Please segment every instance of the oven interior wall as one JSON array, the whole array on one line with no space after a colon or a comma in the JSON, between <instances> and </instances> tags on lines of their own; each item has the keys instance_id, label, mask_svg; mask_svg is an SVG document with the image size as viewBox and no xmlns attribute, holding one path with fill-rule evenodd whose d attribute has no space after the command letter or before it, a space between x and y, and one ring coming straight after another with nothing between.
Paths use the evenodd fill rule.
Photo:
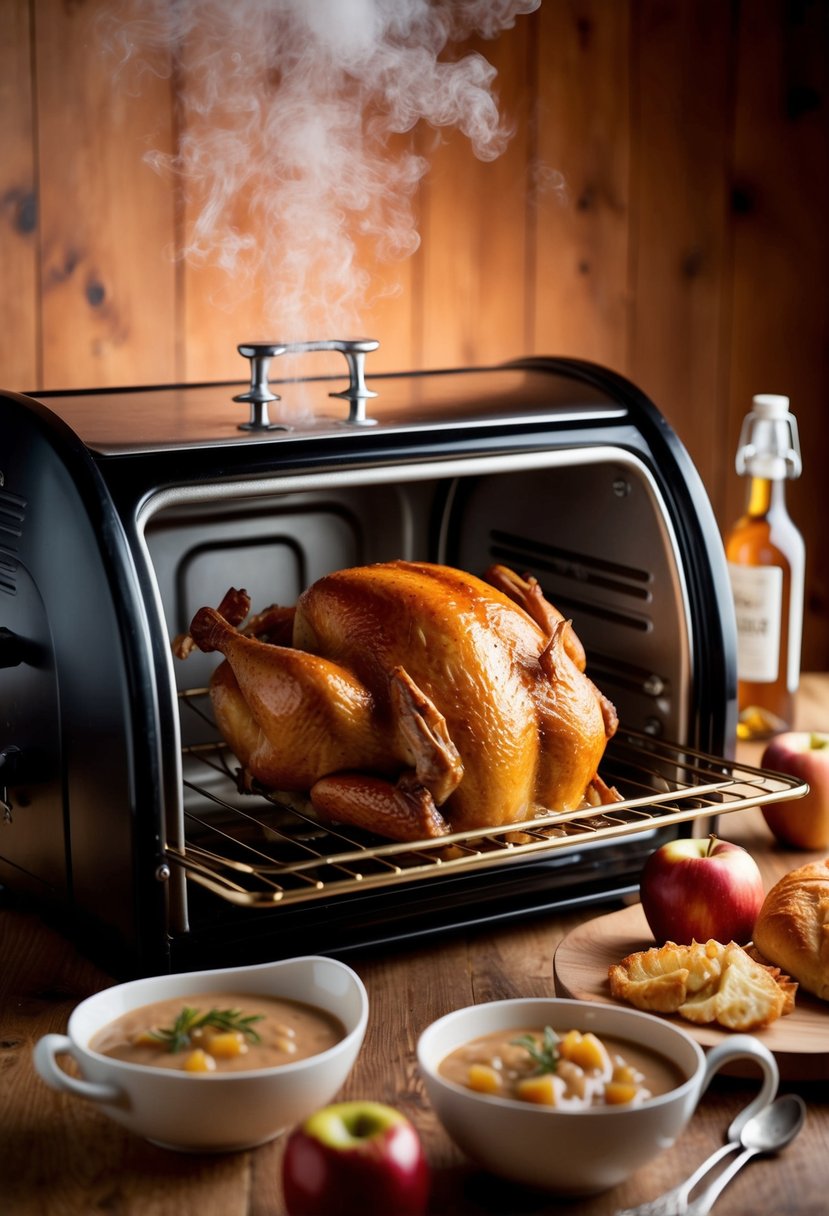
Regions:
<instances>
[{"instance_id":1,"label":"oven interior wall","mask_svg":"<svg viewBox=\"0 0 829 1216\"><path fill-rule=\"evenodd\" d=\"M396 558L444 562L480 575L495 562L536 577L550 600L572 621L587 650L589 673L613 701L628 728L680 741L685 737L693 655L683 581L666 522L650 482L635 463L620 459L446 479L326 488L320 491L182 505L159 512L145 531L170 637L185 632L194 613L204 605L217 605L230 586L247 589L255 612L272 603L293 605L303 589L330 570ZM206 684L221 656L196 653L174 667L178 691Z\"/></svg>"},{"instance_id":2,"label":"oven interior wall","mask_svg":"<svg viewBox=\"0 0 829 1216\"><path fill-rule=\"evenodd\" d=\"M338 485L334 477L318 490L188 501L165 507L149 520L145 534L170 638L186 630L194 612L204 604L217 605L230 586L248 589L255 612L271 603L292 604L305 587L332 569L397 558L440 561L480 574L495 561L536 576L551 599L573 620L588 652L588 670L631 728L677 739L686 728L691 646L681 578L666 521L647 473L621 455L490 473L407 480L401 468L386 483ZM225 935L235 954L257 951L257 937L271 953L300 930L321 949L347 946L350 899L312 909L285 908L256 913L228 905L179 877L181 903L172 900L171 914L188 960L200 958L201 942ZM560 852L547 863L511 867L512 874L485 880L490 916L502 889L504 914L514 913L521 902L515 882L541 906L563 900L562 888L582 884L595 894L598 870L607 891L624 888L654 841L644 839ZM472 882L423 882L415 898L421 921L413 916L408 892L367 894L353 913L357 939L390 933L395 916L407 923L398 934L477 917L480 891ZM172 666L177 693L206 685L221 656L196 653ZM216 733L207 719L182 713L182 745L209 743ZM191 831L186 815L167 829L171 841ZM197 814L211 816L207 804Z\"/></svg>"},{"instance_id":3,"label":"oven interior wall","mask_svg":"<svg viewBox=\"0 0 829 1216\"><path fill-rule=\"evenodd\" d=\"M146 533L170 637L185 631L196 610L205 605L217 606L229 587L245 588L250 595L253 612L272 604L293 605L304 588L331 570L396 558L428 558L433 550L430 540L437 488L431 482L414 482L395 485L367 486L226 501L219 504L205 503L167 510L154 519ZM221 656L193 652L186 661L174 664L177 690L206 684Z\"/></svg>"}]
</instances>

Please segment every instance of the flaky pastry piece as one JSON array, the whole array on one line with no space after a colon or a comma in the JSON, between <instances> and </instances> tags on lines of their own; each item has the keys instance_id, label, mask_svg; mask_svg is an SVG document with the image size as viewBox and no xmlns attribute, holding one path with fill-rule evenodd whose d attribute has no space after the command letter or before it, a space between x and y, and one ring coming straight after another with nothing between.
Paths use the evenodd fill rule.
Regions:
<instances>
[{"instance_id":1,"label":"flaky pastry piece","mask_svg":"<svg viewBox=\"0 0 829 1216\"><path fill-rule=\"evenodd\" d=\"M783 971L780 967L773 964L757 949L755 943L749 943L743 948L748 957L763 967L773 978L784 994L785 999L782 1014L786 1015L792 1012L795 1006L795 997L800 984L798 980Z\"/></svg>"},{"instance_id":2,"label":"flaky pastry piece","mask_svg":"<svg viewBox=\"0 0 829 1216\"><path fill-rule=\"evenodd\" d=\"M676 1014L695 1024L716 1023L730 1030L749 1031L762 1028L792 1009L797 985L777 971L754 960L737 943L722 944L712 939L705 943L693 942L689 945L670 943L632 954L608 969L611 995L647 1012Z\"/></svg>"},{"instance_id":3,"label":"flaky pastry piece","mask_svg":"<svg viewBox=\"0 0 829 1216\"><path fill-rule=\"evenodd\" d=\"M808 863L787 873L769 890L757 918L754 930L754 944L767 960L787 970L799 983L802 989L825 1001L829 1001L829 858Z\"/></svg>"}]
</instances>

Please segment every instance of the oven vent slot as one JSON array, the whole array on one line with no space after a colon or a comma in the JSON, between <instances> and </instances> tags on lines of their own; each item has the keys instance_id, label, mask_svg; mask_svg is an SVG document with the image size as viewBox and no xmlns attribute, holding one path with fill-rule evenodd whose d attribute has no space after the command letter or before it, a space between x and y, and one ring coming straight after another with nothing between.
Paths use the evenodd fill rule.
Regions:
<instances>
[{"instance_id":1,"label":"oven vent slot","mask_svg":"<svg viewBox=\"0 0 829 1216\"><path fill-rule=\"evenodd\" d=\"M647 571L505 532L494 530L490 535L489 553L492 560L505 564L522 574L527 573L536 577L548 598L563 612L581 620L586 615L643 633L651 629L651 620L646 608L652 601L652 575ZM550 577L555 581L555 590L548 590Z\"/></svg>"},{"instance_id":2,"label":"oven vent slot","mask_svg":"<svg viewBox=\"0 0 829 1216\"><path fill-rule=\"evenodd\" d=\"M553 572L561 578L645 600L649 598L648 585L653 581L649 571L613 562L594 555L588 555L540 541L493 529L491 533L491 551L493 556L520 567L522 563L531 562L537 570Z\"/></svg>"},{"instance_id":3,"label":"oven vent slot","mask_svg":"<svg viewBox=\"0 0 829 1216\"><path fill-rule=\"evenodd\" d=\"M25 517L25 500L0 488L0 534L18 539L22 536L22 528Z\"/></svg>"},{"instance_id":4,"label":"oven vent slot","mask_svg":"<svg viewBox=\"0 0 829 1216\"><path fill-rule=\"evenodd\" d=\"M539 808L534 818L499 829L483 828L411 844L392 843L353 829L321 824L301 798L238 791L235 760L220 743L203 744L183 749L185 837L183 849L167 846L167 859L184 869L191 880L236 906L265 907L328 899L339 894L381 888L542 857L591 842L628 837L660 828L800 795L807 787L791 778L734 763L620 728L609 746L601 770L604 779L619 790L624 800L610 806L563 813ZM201 703L207 690L191 690L179 697L182 707L209 718Z\"/></svg>"},{"instance_id":5,"label":"oven vent slot","mask_svg":"<svg viewBox=\"0 0 829 1216\"><path fill-rule=\"evenodd\" d=\"M16 578L18 567L16 556L17 546L16 542L20 540L25 519L25 500L5 490L0 488L0 590L14 596L16 592ZM2 485L2 474L0 474L0 486Z\"/></svg>"},{"instance_id":6,"label":"oven vent slot","mask_svg":"<svg viewBox=\"0 0 829 1216\"><path fill-rule=\"evenodd\" d=\"M0 549L0 590L10 595L15 595L17 588L16 577L18 566L4 550Z\"/></svg>"},{"instance_id":7,"label":"oven vent slot","mask_svg":"<svg viewBox=\"0 0 829 1216\"><path fill-rule=\"evenodd\" d=\"M613 687L654 699L671 696L673 691L669 677L658 672L620 660L592 649L589 657L588 672L591 679L602 689Z\"/></svg>"}]
</instances>

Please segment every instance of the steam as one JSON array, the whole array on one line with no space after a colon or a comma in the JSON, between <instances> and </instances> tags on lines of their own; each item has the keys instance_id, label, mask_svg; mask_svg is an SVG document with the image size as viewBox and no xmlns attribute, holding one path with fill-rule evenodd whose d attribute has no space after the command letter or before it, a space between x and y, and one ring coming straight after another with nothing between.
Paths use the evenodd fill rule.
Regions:
<instances>
[{"instance_id":1,"label":"steam","mask_svg":"<svg viewBox=\"0 0 829 1216\"><path fill-rule=\"evenodd\" d=\"M148 162L181 185L189 217L181 255L197 264L217 264L236 282L264 283L264 319L281 341L308 338L310 300L324 301L328 336L359 332L359 313L376 289L359 260L366 241L384 261L410 256L420 244L412 204L429 162L414 146L413 129L422 121L435 129L456 127L467 137L476 156L486 161L501 155L512 133L499 111L493 66L480 54L452 48L474 34L492 40L542 0L130 0L128 14L109 18L105 37L117 56L121 75L140 82L141 72L174 73L179 103L179 141L174 154L150 153Z\"/></svg>"}]
</instances>

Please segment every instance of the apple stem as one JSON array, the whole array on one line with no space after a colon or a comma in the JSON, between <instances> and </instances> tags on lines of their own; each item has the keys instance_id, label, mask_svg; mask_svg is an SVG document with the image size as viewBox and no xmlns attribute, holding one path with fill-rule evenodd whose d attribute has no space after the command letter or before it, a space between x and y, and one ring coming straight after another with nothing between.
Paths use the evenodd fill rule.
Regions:
<instances>
[{"instance_id":1,"label":"apple stem","mask_svg":"<svg viewBox=\"0 0 829 1216\"><path fill-rule=\"evenodd\" d=\"M706 856L710 856L712 850L714 846L717 842L717 838L716 834L712 833L709 836L709 841L708 846L706 852Z\"/></svg>"}]
</instances>

